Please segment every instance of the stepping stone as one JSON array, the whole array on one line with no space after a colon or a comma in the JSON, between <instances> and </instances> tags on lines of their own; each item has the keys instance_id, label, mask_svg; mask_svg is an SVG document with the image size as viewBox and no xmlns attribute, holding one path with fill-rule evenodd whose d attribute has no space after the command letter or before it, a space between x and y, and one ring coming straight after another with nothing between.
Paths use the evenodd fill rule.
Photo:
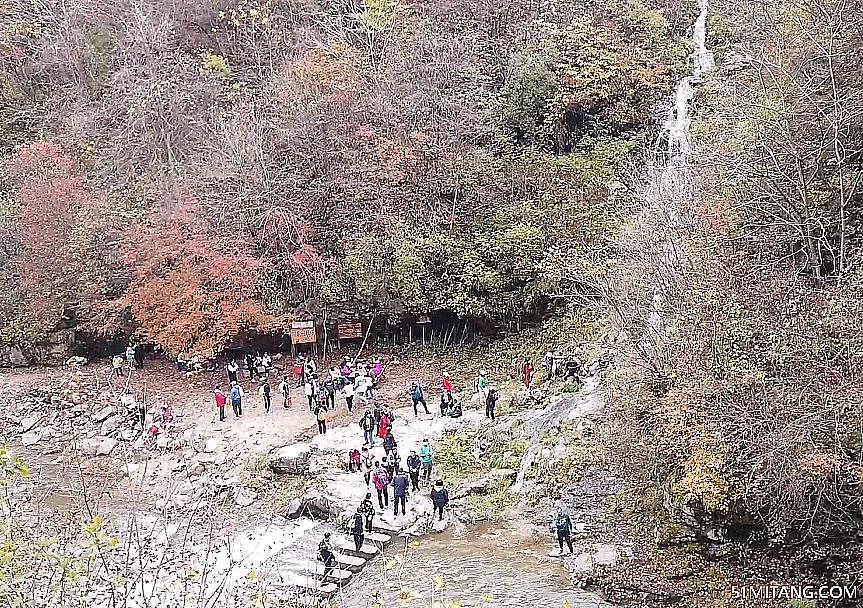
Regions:
<instances>
[{"instance_id":1,"label":"stepping stone","mask_svg":"<svg viewBox=\"0 0 863 608\"><path fill-rule=\"evenodd\" d=\"M380 544L388 544L392 539L391 535L375 532L364 532L364 537L365 541L373 541ZM350 537L352 541L352 534Z\"/></svg>"},{"instance_id":2,"label":"stepping stone","mask_svg":"<svg viewBox=\"0 0 863 608\"><path fill-rule=\"evenodd\" d=\"M339 566L336 566L327 577L327 580L331 582L346 582L350 580L352 576L351 572L343 567ZM317 576L323 576L325 569L324 565L319 562L308 562L298 574L306 574L311 573Z\"/></svg>"},{"instance_id":3,"label":"stepping stone","mask_svg":"<svg viewBox=\"0 0 863 608\"><path fill-rule=\"evenodd\" d=\"M383 521L382 522L378 516L373 521L373 529L383 534L387 534L391 536L395 536L400 534L401 529L393 525Z\"/></svg>"},{"instance_id":4,"label":"stepping stone","mask_svg":"<svg viewBox=\"0 0 863 608\"><path fill-rule=\"evenodd\" d=\"M380 549L376 546L368 542L364 542L359 551L356 551L353 537L340 536L335 538L333 545L343 552L350 554L358 554L365 557L375 556L380 553Z\"/></svg>"},{"instance_id":5,"label":"stepping stone","mask_svg":"<svg viewBox=\"0 0 863 608\"><path fill-rule=\"evenodd\" d=\"M339 566L352 572L359 572L365 564L367 560L363 558L339 552L335 552L334 555ZM350 546L353 546L352 541Z\"/></svg>"}]
</instances>

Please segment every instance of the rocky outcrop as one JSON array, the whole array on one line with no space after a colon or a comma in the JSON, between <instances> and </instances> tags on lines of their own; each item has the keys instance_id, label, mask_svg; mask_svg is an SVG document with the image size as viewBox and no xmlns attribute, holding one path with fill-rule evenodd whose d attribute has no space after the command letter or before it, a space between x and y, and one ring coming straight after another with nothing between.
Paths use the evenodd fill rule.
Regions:
<instances>
[{"instance_id":1,"label":"rocky outcrop","mask_svg":"<svg viewBox=\"0 0 863 608\"><path fill-rule=\"evenodd\" d=\"M314 450L313 446L307 443L296 443L276 448L269 453L269 467L276 473L280 474L303 475L309 474L309 468Z\"/></svg>"}]
</instances>

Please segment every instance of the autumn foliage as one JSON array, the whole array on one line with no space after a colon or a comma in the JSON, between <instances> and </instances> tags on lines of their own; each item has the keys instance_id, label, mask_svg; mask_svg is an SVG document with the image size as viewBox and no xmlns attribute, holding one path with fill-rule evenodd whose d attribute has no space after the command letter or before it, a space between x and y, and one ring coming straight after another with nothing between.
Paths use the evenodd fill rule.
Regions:
<instances>
[{"instance_id":1,"label":"autumn foliage","mask_svg":"<svg viewBox=\"0 0 863 608\"><path fill-rule=\"evenodd\" d=\"M284 328L284 317L269 314L264 308L260 295L263 263L252 254L246 244L229 231L218 231L208 222L197 201L189 195L182 200L157 211L146 224L131 233L124 246L124 260L133 271L132 280L122 302L128 306L144 340L159 345L171 355L179 354L212 356L245 332L256 331L264 333Z\"/></svg>"}]
</instances>

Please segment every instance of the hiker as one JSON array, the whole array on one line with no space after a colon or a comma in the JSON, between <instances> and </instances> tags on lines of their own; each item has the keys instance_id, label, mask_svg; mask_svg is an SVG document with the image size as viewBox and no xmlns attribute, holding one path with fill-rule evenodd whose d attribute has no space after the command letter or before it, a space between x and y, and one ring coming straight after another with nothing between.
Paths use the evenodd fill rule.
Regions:
<instances>
[{"instance_id":1,"label":"hiker","mask_svg":"<svg viewBox=\"0 0 863 608\"><path fill-rule=\"evenodd\" d=\"M370 483L371 475L373 470L374 460L373 454L370 451L368 445L364 445L361 454L361 464L366 486Z\"/></svg>"},{"instance_id":2,"label":"hiker","mask_svg":"<svg viewBox=\"0 0 863 608\"><path fill-rule=\"evenodd\" d=\"M244 357L244 365L250 380L255 380L255 373L256 369L255 358L251 353L246 353Z\"/></svg>"},{"instance_id":3,"label":"hiker","mask_svg":"<svg viewBox=\"0 0 863 608\"><path fill-rule=\"evenodd\" d=\"M419 479L421 464L422 462L415 450L412 450L409 455L406 462L413 491L419 491Z\"/></svg>"},{"instance_id":4,"label":"hiker","mask_svg":"<svg viewBox=\"0 0 863 608\"><path fill-rule=\"evenodd\" d=\"M239 368L235 360L232 359L226 366L226 369L229 382L231 385L239 381L237 376Z\"/></svg>"},{"instance_id":5,"label":"hiker","mask_svg":"<svg viewBox=\"0 0 863 608\"><path fill-rule=\"evenodd\" d=\"M359 425L363 432L364 436L364 440L370 447L374 447L374 433L375 423L371 412L367 409L364 414L359 423Z\"/></svg>"},{"instance_id":6,"label":"hiker","mask_svg":"<svg viewBox=\"0 0 863 608\"><path fill-rule=\"evenodd\" d=\"M173 422L173 415L171 406L168 404L162 405L162 411L161 413L163 425L166 429L169 424Z\"/></svg>"},{"instance_id":7,"label":"hiker","mask_svg":"<svg viewBox=\"0 0 863 608\"><path fill-rule=\"evenodd\" d=\"M327 429L326 424L326 419L327 409L324 405L320 404L314 410L315 417L317 421L318 430L319 434L326 434Z\"/></svg>"},{"instance_id":8,"label":"hiker","mask_svg":"<svg viewBox=\"0 0 863 608\"><path fill-rule=\"evenodd\" d=\"M389 478L386 469L380 465L380 462L376 461L375 463L375 471L372 480L375 486L377 493L380 508L383 509L389 506L388 488L389 482Z\"/></svg>"},{"instance_id":9,"label":"hiker","mask_svg":"<svg viewBox=\"0 0 863 608\"><path fill-rule=\"evenodd\" d=\"M279 384L277 388L278 392L282 395L283 399L283 408L288 409L292 406L291 402L290 387L287 376L283 376L282 380Z\"/></svg>"},{"instance_id":10,"label":"hiker","mask_svg":"<svg viewBox=\"0 0 863 608\"><path fill-rule=\"evenodd\" d=\"M563 547L564 541L567 543L570 555L574 554L571 538L572 523L569 514L564 512L563 508L559 506L554 522L554 527L557 533L557 537L561 555L563 555Z\"/></svg>"},{"instance_id":11,"label":"hiker","mask_svg":"<svg viewBox=\"0 0 863 608\"><path fill-rule=\"evenodd\" d=\"M487 370L481 370L478 375L475 385L476 392L481 395L483 401L485 401L487 397L489 383L487 377Z\"/></svg>"},{"instance_id":12,"label":"hiker","mask_svg":"<svg viewBox=\"0 0 863 608\"><path fill-rule=\"evenodd\" d=\"M377 382L381 379L383 371L383 366L381 361L379 358L375 358L372 365L371 375L374 382Z\"/></svg>"},{"instance_id":13,"label":"hiker","mask_svg":"<svg viewBox=\"0 0 863 608\"><path fill-rule=\"evenodd\" d=\"M450 376L449 372L445 372L443 376L443 391L451 393L454 389L454 386Z\"/></svg>"},{"instance_id":14,"label":"hiker","mask_svg":"<svg viewBox=\"0 0 863 608\"><path fill-rule=\"evenodd\" d=\"M454 402L454 398L450 390L445 390L441 396L440 409L441 415L442 417L447 416Z\"/></svg>"},{"instance_id":15,"label":"hiker","mask_svg":"<svg viewBox=\"0 0 863 608\"><path fill-rule=\"evenodd\" d=\"M392 451L389 455L385 457L384 461L385 467L387 471L389 479L391 480L395 477L395 472L400 468L399 463L400 459L395 451Z\"/></svg>"},{"instance_id":16,"label":"hiker","mask_svg":"<svg viewBox=\"0 0 863 608\"><path fill-rule=\"evenodd\" d=\"M242 417L242 399L244 395L243 388L236 382L232 382L231 397L232 408L236 418Z\"/></svg>"},{"instance_id":17,"label":"hiker","mask_svg":"<svg viewBox=\"0 0 863 608\"><path fill-rule=\"evenodd\" d=\"M529 389L532 382L534 371L534 366L531 359L527 358L522 367L522 375L524 384L526 389Z\"/></svg>"},{"instance_id":18,"label":"hiker","mask_svg":"<svg viewBox=\"0 0 863 608\"><path fill-rule=\"evenodd\" d=\"M418 381L412 381L410 394L412 399L414 412L416 418L418 415L418 403L422 404L426 414L430 414L424 396L423 389Z\"/></svg>"},{"instance_id":19,"label":"hiker","mask_svg":"<svg viewBox=\"0 0 863 608\"><path fill-rule=\"evenodd\" d=\"M366 531L371 532L373 529L373 519L376 513L372 500L372 494L368 491L365 498L360 505L360 509L366 519Z\"/></svg>"},{"instance_id":20,"label":"hiker","mask_svg":"<svg viewBox=\"0 0 863 608\"><path fill-rule=\"evenodd\" d=\"M365 524L363 514L361 510L363 508L359 506L352 519L352 531L356 551L359 553L364 542L364 536Z\"/></svg>"},{"instance_id":21,"label":"hiker","mask_svg":"<svg viewBox=\"0 0 863 608\"><path fill-rule=\"evenodd\" d=\"M548 351L544 357L541 363L542 366L545 371L546 375L545 381L548 382L552 380L554 374L555 360L553 355L551 351Z\"/></svg>"},{"instance_id":22,"label":"hiker","mask_svg":"<svg viewBox=\"0 0 863 608\"><path fill-rule=\"evenodd\" d=\"M383 444L385 455L388 456L390 452L394 450L397 444L391 430L388 430L386 436L384 437Z\"/></svg>"},{"instance_id":23,"label":"hiker","mask_svg":"<svg viewBox=\"0 0 863 608\"><path fill-rule=\"evenodd\" d=\"M219 416L219 421L224 423L225 417L225 407L227 399L225 395L219 386L216 386L214 392L214 397L216 405L218 410Z\"/></svg>"},{"instance_id":24,"label":"hiker","mask_svg":"<svg viewBox=\"0 0 863 608\"><path fill-rule=\"evenodd\" d=\"M399 505L401 503L402 511L402 515L406 515L406 499L408 491L409 483L408 479L403 470L399 469L394 477L392 482L394 497L394 516L398 517Z\"/></svg>"},{"instance_id":25,"label":"hiker","mask_svg":"<svg viewBox=\"0 0 863 608\"><path fill-rule=\"evenodd\" d=\"M316 365L313 359L307 357L304 362L304 381L308 381L311 377L317 377L317 370Z\"/></svg>"},{"instance_id":26,"label":"hiker","mask_svg":"<svg viewBox=\"0 0 863 608\"><path fill-rule=\"evenodd\" d=\"M321 390L324 395L325 399L325 404L328 409L335 409L335 386L332 379L328 376L323 383Z\"/></svg>"},{"instance_id":27,"label":"hiker","mask_svg":"<svg viewBox=\"0 0 863 608\"><path fill-rule=\"evenodd\" d=\"M136 354L135 349L130 343L126 349L125 354L127 362L131 371L136 369Z\"/></svg>"},{"instance_id":28,"label":"hiker","mask_svg":"<svg viewBox=\"0 0 863 608\"><path fill-rule=\"evenodd\" d=\"M342 393L344 397L348 413L352 413L354 394L354 388L352 382L348 381L345 381L342 387Z\"/></svg>"},{"instance_id":29,"label":"hiker","mask_svg":"<svg viewBox=\"0 0 863 608\"><path fill-rule=\"evenodd\" d=\"M304 388L304 394L306 395L308 402L310 411L313 411L315 402L316 392L316 387L315 380L311 376L307 376L305 381Z\"/></svg>"},{"instance_id":30,"label":"hiker","mask_svg":"<svg viewBox=\"0 0 863 608\"><path fill-rule=\"evenodd\" d=\"M114 373L118 377L122 377L123 374L122 371L123 358L122 355L116 355L112 357L112 365Z\"/></svg>"},{"instance_id":31,"label":"hiker","mask_svg":"<svg viewBox=\"0 0 863 608\"><path fill-rule=\"evenodd\" d=\"M378 403L373 404L372 417L373 415L375 433L379 432L380 421L381 421L383 414L382 406Z\"/></svg>"},{"instance_id":32,"label":"hiker","mask_svg":"<svg viewBox=\"0 0 863 608\"><path fill-rule=\"evenodd\" d=\"M378 427L378 436L383 439L390 432L390 428L391 422L390 417L386 413L382 413Z\"/></svg>"},{"instance_id":33,"label":"hiker","mask_svg":"<svg viewBox=\"0 0 863 608\"><path fill-rule=\"evenodd\" d=\"M460 402L456 400L454 400L452 405L449 410L447 415L452 418L457 418L462 416L462 408Z\"/></svg>"},{"instance_id":34,"label":"hiker","mask_svg":"<svg viewBox=\"0 0 863 608\"><path fill-rule=\"evenodd\" d=\"M359 472L361 469L361 456L360 451L355 448L349 452L349 459L348 468L351 473L355 472Z\"/></svg>"},{"instance_id":35,"label":"hiker","mask_svg":"<svg viewBox=\"0 0 863 608\"><path fill-rule=\"evenodd\" d=\"M448 492L445 487L442 480L436 480L434 488L431 492L431 497L434 509L434 513L438 513L438 521L441 521L443 517L443 512L449 501L449 497Z\"/></svg>"},{"instance_id":36,"label":"hiker","mask_svg":"<svg viewBox=\"0 0 863 608\"><path fill-rule=\"evenodd\" d=\"M429 439L424 439L423 444L419 455L422 461L422 478L424 485L429 483L430 481L434 458L434 450L429 443Z\"/></svg>"},{"instance_id":37,"label":"hiker","mask_svg":"<svg viewBox=\"0 0 863 608\"><path fill-rule=\"evenodd\" d=\"M318 559L324 563L324 572L323 577L326 578L332 573L337 562L333 552L330 539L331 535L331 532L326 532L318 547Z\"/></svg>"},{"instance_id":38,"label":"hiker","mask_svg":"<svg viewBox=\"0 0 863 608\"><path fill-rule=\"evenodd\" d=\"M303 362L301 357L297 357L297 358L294 362L294 372L296 379L296 383L295 388L299 388L303 383L303 368L304 370Z\"/></svg>"},{"instance_id":39,"label":"hiker","mask_svg":"<svg viewBox=\"0 0 863 608\"><path fill-rule=\"evenodd\" d=\"M144 369L144 352L141 344L137 344L133 349L134 353L134 358L138 369Z\"/></svg>"},{"instance_id":40,"label":"hiker","mask_svg":"<svg viewBox=\"0 0 863 608\"><path fill-rule=\"evenodd\" d=\"M265 351L261 359L261 365L263 368L263 375L268 375L272 367L272 357Z\"/></svg>"},{"instance_id":41,"label":"hiker","mask_svg":"<svg viewBox=\"0 0 863 608\"><path fill-rule=\"evenodd\" d=\"M491 387L487 394L486 401L486 417L491 419L493 422L495 419L495 408L497 401L499 397L499 392L495 387Z\"/></svg>"},{"instance_id":42,"label":"hiker","mask_svg":"<svg viewBox=\"0 0 863 608\"><path fill-rule=\"evenodd\" d=\"M261 395L265 411L265 415L269 415L271 408L271 388L269 383L264 377L264 381L259 390L260 395Z\"/></svg>"}]
</instances>

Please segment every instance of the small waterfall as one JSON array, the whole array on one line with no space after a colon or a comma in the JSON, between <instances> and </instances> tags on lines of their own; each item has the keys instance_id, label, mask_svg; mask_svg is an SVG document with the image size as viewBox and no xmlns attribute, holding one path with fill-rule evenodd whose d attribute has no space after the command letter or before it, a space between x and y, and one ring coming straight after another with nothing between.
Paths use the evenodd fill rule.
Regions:
<instances>
[{"instance_id":1,"label":"small waterfall","mask_svg":"<svg viewBox=\"0 0 863 608\"><path fill-rule=\"evenodd\" d=\"M521 493L526 475L536 458L541 452L543 447L542 436L545 432L558 427L564 422L598 413L603 408L603 400L602 393L599 389L600 376L598 373L587 378L577 394L556 397L547 406L524 421L523 433L531 439L532 445L523 457L515 482L511 487L512 492Z\"/></svg>"}]
</instances>

